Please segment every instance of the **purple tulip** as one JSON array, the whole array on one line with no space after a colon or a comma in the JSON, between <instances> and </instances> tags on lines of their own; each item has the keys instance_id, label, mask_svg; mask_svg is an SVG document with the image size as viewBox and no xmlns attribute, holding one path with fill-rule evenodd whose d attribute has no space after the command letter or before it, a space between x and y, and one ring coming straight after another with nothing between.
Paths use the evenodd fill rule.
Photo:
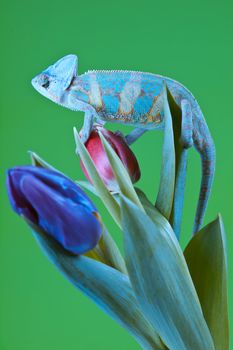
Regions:
<instances>
[{"instance_id":1,"label":"purple tulip","mask_svg":"<svg viewBox=\"0 0 233 350\"><path fill-rule=\"evenodd\" d=\"M22 166L13 168L8 171L7 182L8 195L13 210L18 214L23 216L51 236L62 245L64 249L74 254L82 254L92 249L96 246L101 235L102 229L101 223L98 219L98 212L95 206L83 191L73 182L62 174L55 171L33 166Z\"/></svg>"}]
</instances>

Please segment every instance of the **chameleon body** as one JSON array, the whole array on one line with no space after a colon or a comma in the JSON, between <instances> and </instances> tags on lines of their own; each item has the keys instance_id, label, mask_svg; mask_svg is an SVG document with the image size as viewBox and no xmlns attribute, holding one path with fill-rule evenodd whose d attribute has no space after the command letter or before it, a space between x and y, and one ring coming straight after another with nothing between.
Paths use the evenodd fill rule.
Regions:
<instances>
[{"instance_id":1,"label":"chameleon body","mask_svg":"<svg viewBox=\"0 0 233 350\"><path fill-rule=\"evenodd\" d=\"M94 120L101 123L108 122L120 123L137 127L126 139L131 143L147 130L162 129L164 119L162 93L164 81L175 101L182 110L182 123L180 141L185 151L193 145L201 156L202 168L202 176L201 187L194 225L194 232L200 230L210 191L214 174L215 162L215 149L213 141L200 107L194 97L187 88L173 79L150 73L130 71L89 71L81 75L77 75L77 56L69 55L64 57L37 76L32 81L33 86L43 95L55 102L71 110L84 111L85 115L82 136L84 143L89 136ZM184 182L186 167L183 163L179 177L179 185ZM182 210L182 204L177 203L177 209ZM176 230L179 231L179 223Z\"/></svg>"}]
</instances>

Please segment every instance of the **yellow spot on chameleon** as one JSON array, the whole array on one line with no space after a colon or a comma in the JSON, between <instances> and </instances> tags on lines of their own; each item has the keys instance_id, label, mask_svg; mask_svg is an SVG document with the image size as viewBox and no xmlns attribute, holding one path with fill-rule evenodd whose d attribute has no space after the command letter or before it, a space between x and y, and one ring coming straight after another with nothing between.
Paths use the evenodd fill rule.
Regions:
<instances>
[{"instance_id":1,"label":"yellow spot on chameleon","mask_svg":"<svg viewBox=\"0 0 233 350\"><path fill-rule=\"evenodd\" d=\"M120 104L118 112L119 116L120 115L126 116L132 113L133 113L133 108L136 101L139 96L140 96L141 90L140 82L136 82L130 81L126 83L123 90L120 94Z\"/></svg>"},{"instance_id":2,"label":"yellow spot on chameleon","mask_svg":"<svg viewBox=\"0 0 233 350\"><path fill-rule=\"evenodd\" d=\"M96 79L96 76L94 75L92 75L90 81L90 88L89 97L89 101L92 106L94 106L97 111L103 108L103 104L100 87Z\"/></svg>"}]
</instances>

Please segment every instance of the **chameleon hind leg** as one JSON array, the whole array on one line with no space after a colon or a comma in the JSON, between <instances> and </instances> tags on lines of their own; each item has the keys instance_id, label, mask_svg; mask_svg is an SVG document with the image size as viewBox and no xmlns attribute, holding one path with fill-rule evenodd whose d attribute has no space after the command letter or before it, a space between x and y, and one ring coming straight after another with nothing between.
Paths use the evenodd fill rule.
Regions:
<instances>
[{"instance_id":1,"label":"chameleon hind leg","mask_svg":"<svg viewBox=\"0 0 233 350\"><path fill-rule=\"evenodd\" d=\"M126 137L125 135L125 139L128 145L131 145L133 143L139 138L147 131L148 131L148 130L144 128L141 128L137 127L139 128L134 128Z\"/></svg>"},{"instance_id":2,"label":"chameleon hind leg","mask_svg":"<svg viewBox=\"0 0 233 350\"><path fill-rule=\"evenodd\" d=\"M188 100L182 100L181 103L182 118L181 125L181 132L179 140L180 148L179 154L177 156L177 164L176 177L174 197L172 219L172 225L175 233L178 239L179 239L181 227L182 215L184 203L184 196L186 179L187 167L187 162L188 148L193 147L193 140L192 135L193 131L192 114L192 109L190 104Z\"/></svg>"}]
</instances>

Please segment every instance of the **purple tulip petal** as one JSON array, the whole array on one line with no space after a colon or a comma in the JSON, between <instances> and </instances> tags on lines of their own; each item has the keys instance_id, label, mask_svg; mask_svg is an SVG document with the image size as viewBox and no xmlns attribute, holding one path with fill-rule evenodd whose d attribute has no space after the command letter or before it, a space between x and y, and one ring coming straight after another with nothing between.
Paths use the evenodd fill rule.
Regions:
<instances>
[{"instance_id":1,"label":"purple tulip petal","mask_svg":"<svg viewBox=\"0 0 233 350\"><path fill-rule=\"evenodd\" d=\"M22 215L23 215L31 221L36 224L37 224L37 215L33 208L31 207L29 202L26 199L21 191L19 184L19 181L22 175L18 172L16 172L12 169L8 171L7 182L7 186L8 196L13 209L17 214Z\"/></svg>"},{"instance_id":2,"label":"purple tulip petal","mask_svg":"<svg viewBox=\"0 0 233 350\"><path fill-rule=\"evenodd\" d=\"M81 254L95 247L101 235L101 225L92 212L83 206L72 201L72 199L65 198L56 191L52 189L31 175L24 175L21 180L20 187L26 198L38 215L38 225L52 236L66 249L75 254Z\"/></svg>"},{"instance_id":3,"label":"purple tulip petal","mask_svg":"<svg viewBox=\"0 0 233 350\"><path fill-rule=\"evenodd\" d=\"M94 248L97 244L102 232L102 227L99 220L96 217L97 209L85 193L73 182L62 174L51 170L30 166L12 168L8 171L7 184L8 193L10 202L13 208L19 215L23 215L54 238L68 251L75 254L81 254Z\"/></svg>"},{"instance_id":4,"label":"purple tulip petal","mask_svg":"<svg viewBox=\"0 0 233 350\"><path fill-rule=\"evenodd\" d=\"M20 189L18 186L21 176L26 174L30 174L34 176L50 187L57 191L66 197L71 198L76 202L80 203L85 206L93 210L93 211L97 211L97 209L92 202L81 188L79 187L72 181L61 173L47 169L42 168L33 166L23 166L19 167L16 167L8 171L13 175L14 179L14 184L20 193Z\"/></svg>"}]
</instances>

